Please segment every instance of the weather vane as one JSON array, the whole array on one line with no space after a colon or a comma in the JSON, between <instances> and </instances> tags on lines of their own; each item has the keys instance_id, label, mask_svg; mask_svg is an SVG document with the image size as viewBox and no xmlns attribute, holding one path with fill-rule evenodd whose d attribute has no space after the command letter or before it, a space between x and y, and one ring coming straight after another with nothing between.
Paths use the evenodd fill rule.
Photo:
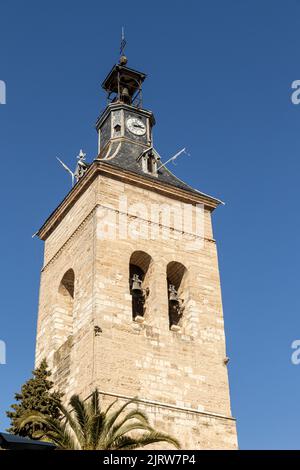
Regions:
<instances>
[{"instance_id":1,"label":"weather vane","mask_svg":"<svg viewBox=\"0 0 300 470\"><path fill-rule=\"evenodd\" d=\"M185 154L188 156L190 156L190 155L186 150L186 148L183 148L172 157L165 162L166 163L161 164L157 170L159 170L163 167L165 167L168 163L172 161L172 162L175 166L175 161L180 155L184 153Z\"/></svg>"},{"instance_id":2,"label":"weather vane","mask_svg":"<svg viewBox=\"0 0 300 470\"><path fill-rule=\"evenodd\" d=\"M122 27L121 37L120 50L120 64L125 65L126 65L127 61L127 59L125 55L125 49L127 42L125 38L125 36L124 27Z\"/></svg>"}]
</instances>

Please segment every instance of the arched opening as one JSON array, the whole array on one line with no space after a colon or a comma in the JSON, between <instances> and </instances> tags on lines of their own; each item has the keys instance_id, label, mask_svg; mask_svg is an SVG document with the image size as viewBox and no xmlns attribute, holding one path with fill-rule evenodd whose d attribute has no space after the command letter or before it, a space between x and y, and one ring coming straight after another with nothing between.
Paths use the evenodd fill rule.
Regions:
<instances>
[{"instance_id":1,"label":"arched opening","mask_svg":"<svg viewBox=\"0 0 300 470\"><path fill-rule=\"evenodd\" d=\"M156 151L152 149L147 149L140 156L142 164L142 168L144 172L150 174L154 176L157 176L158 164L158 160L159 162L160 158Z\"/></svg>"},{"instance_id":2,"label":"arched opening","mask_svg":"<svg viewBox=\"0 0 300 470\"><path fill-rule=\"evenodd\" d=\"M56 320L57 328L57 333L59 340L61 344L67 340L70 335L72 335L73 325L73 316L74 294L75 275L73 269L69 269L64 275L60 283L58 291L58 302Z\"/></svg>"},{"instance_id":3,"label":"arched opening","mask_svg":"<svg viewBox=\"0 0 300 470\"><path fill-rule=\"evenodd\" d=\"M149 294L148 277L149 268L152 260L151 256L146 253L142 251L135 251L131 256L129 266L129 287L130 293L132 297L132 314L133 320L139 322L143 322L146 309L146 300Z\"/></svg>"},{"instance_id":4,"label":"arched opening","mask_svg":"<svg viewBox=\"0 0 300 470\"><path fill-rule=\"evenodd\" d=\"M184 265L178 262L173 261L168 264L167 269L167 277L168 297L169 319L169 326L172 331L179 331L182 317L184 309L184 300L185 296L184 287L184 280L186 276L187 270Z\"/></svg>"}]
</instances>

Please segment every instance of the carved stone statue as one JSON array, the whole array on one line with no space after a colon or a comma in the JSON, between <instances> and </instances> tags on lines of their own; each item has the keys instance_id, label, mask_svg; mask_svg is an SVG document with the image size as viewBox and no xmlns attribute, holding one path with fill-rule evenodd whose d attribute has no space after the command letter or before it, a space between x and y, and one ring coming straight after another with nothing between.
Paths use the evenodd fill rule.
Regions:
<instances>
[{"instance_id":1,"label":"carved stone statue","mask_svg":"<svg viewBox=\"0 0 300 470\"><path fill-rule=\"evenodd\" d=\"M88 164L85 161L86 154L81 150L80 150L79 154L77 157L78 160L77 165L75 170L74 175L77 181L83 176L88 168Z\"/></svg>"}]
</instances>

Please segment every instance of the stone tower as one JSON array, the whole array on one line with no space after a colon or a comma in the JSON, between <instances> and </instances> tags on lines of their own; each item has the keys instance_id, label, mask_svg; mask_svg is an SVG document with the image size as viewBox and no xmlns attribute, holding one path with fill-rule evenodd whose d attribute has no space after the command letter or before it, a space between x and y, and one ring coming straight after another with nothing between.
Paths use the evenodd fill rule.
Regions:
<instances>
[{"instance_id":1,"label":"stone tower","mask_svg":"<svg viewBox=\"0 0 300 470\"><path fill-rule=\"evenodd\" d=\"M75 392L86 398L97 386L105 402L116 398L123 400L137 396L140 407L144 409L158 429L167 431L177 437L185 449L235 449L237 445L235 420L231 415L220 284L216 244L212 233L211 214L221 201L192 188L174 176L163 163L153 145L152 129L155 123L152 112L142 107L142 85L146 75L128 67L126 58L122 56L119 63L112 68L102 85L107 94L107 106L96 122L99 150L94 162L87 164L81 152L75 174L77 182L39 230L38 235L45 243L44 262L41 275L36 354L37 365L45 356L52 371L55 385L63 391L67 400Z\"/></svg>"}]
</instances>

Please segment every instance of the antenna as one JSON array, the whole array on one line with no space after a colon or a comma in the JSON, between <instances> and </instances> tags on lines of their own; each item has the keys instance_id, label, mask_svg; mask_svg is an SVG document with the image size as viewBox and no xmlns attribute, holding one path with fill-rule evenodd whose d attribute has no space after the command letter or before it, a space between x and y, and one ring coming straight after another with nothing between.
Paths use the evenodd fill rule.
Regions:
<instances>
[{"instance_id":1,"label":"antenna","mask_svg":"<svg viewBox=\"0 0 300 470\"><path fill-rule=\"evenodd\" d=\"M184 148L182 149L173 156L171 158L161 165L159 167L157 170L157 171L163 167L165 167L169 162L173 161L173 162L183 153L189 156L191 155L186 151L186 148Z\"/></svg>"},{"instance_id":2,"label":"antenna","mask_svg":"<svg viewBox=\"0 0 300 470\"><path fill-rule=\"evenodd\" d=\"M72 181L72 188L74 185L74 181L75 175L68 167L68 166L57 157L56 157L57 159L66 171L71 175Z\"/></svg>"}]
</instances>

